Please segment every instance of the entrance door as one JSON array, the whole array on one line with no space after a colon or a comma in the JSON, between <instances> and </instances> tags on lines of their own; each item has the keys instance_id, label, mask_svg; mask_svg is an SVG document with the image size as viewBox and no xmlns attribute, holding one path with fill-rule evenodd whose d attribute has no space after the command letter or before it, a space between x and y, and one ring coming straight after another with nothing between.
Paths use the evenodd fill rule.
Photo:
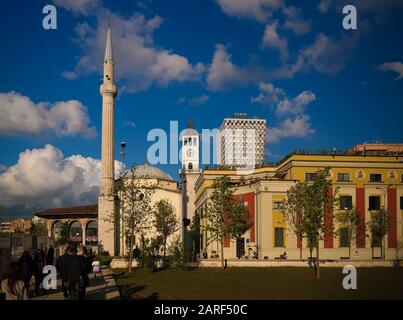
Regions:
<instances>
[{"instance_id":1,"label":"entrance door","mask_svg":"<svg viewBox=\"0 0 403 320\"><path fill-rule=\"evenodd\" d=\"M245 254L245 245L244 238L238 238L236 243L236 247L237 257L240 258Z\"/></svg>"}]
</instances>

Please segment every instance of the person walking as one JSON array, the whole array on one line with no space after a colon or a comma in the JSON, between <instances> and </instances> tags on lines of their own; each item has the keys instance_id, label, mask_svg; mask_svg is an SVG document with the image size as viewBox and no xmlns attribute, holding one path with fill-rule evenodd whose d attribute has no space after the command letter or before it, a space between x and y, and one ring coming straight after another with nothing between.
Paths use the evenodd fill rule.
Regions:
<instances>
[{"instance_id":1,"label":"person walking","mask_svg":"<svg viewBox=\"0 0 403 320\"><path fill-rule=\"evenodd\" d=\"M79 298L83 300L85 297L86 288L89 286L89 277L88 275L91 271L91 267L89 267L88 259L85 253L87 248L83 247L77 252L77 256L81 259L81 264L85 267L82 271L81 278L80 293Z\"/></svg>"},{"instance_id":2,"label":"person walking","mask_svg":"<svg viewBox=\"0 0 403 320\"><path fill-rule=\"evenodd\" d=\"M43 274L43 270L46 265L46 258L44 253L42 249L37 249L35 255L33 262L33 268L35 280L35 295L38 295L40 286L43 281L45 275ZM44 290L44 293L46 293L46 290Z\"/></svg>"},{"instance_id":3,"label":"person walking","mask_svg":"<svg viewBox=\"0 0 403 320\"><path fill-rule=\"evenodd\" d=\"M5 300L29 300L28 290L25 285L24 280L24 276L23 271L17 262L12 262L10 265L5 277L2 280L0 284L0 291L5 294Z\"/></svg>"},{"instance_id":4,"label":"person walking","mask_svg":"<svg viewBox=\"0 0 403 320\"><path fill-rule=\"evenodd\" d=\"M80 291L82 275L86 272L86 267L83 259L77 256L77 248L74 246L69 246L66 253L65 259L63 260L63 264L60 268L65 270L65 277L68 288L69 293L72 300L80 300Z\"/></svg>"},{"instance_id":5,"label":"person walking","mask_svg":"<svg viewBox=\"0 0 403 320\"><path fill-rule=\"evenodd\" d=\"M29 252L25 250L22 254L18 262L19 267L21 268L23 273L24 281L25 286L29 293L30 284L30 281L32 277L33 271L33 261L31 256Z\"/></svg>"},{"instance_id":6,"label":"person walking","mask_svg":"<svg viewBox=\"0 0 403 320\"><path fill-rule=\"evenodd\" d=\"M56 265L56 267L60 275L62 288L62 291L65 299L68 299L70 296L68 289L68 285L67 281L66 272L65 266L67 265L65 263L68 247L65 251L64 255L60 256L57 260Z\"/></svg>"},{"instance_id":7,"label":"person walking","mask_svg":"<svg viewBox=\"0 0 403 320\"><path fill-rule=\"evenodd\" d=\"M52 245L50 244L49 248L48 249L46 259L47 257L46 261L47 259L47 265L53 265L54 261L55 250L54 249Z\"/></svg>"}]
</instances>

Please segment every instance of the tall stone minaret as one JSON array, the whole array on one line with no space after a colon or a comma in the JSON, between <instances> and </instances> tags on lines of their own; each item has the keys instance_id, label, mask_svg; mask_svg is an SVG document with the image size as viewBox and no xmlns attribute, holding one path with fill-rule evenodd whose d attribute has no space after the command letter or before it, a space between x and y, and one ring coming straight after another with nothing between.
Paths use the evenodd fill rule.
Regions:
<instances>
[{"instance_id":1,"label":"tall stone minaret","mask_svg":"<svg viewBox=\"0 0 403 320\"><path fill-rule=\"evenodd\" d=\"M117 203L116 198L114 172L114 99L117 94L117 89L114 78L114 63L112 47L111 29L108 25L104 63L104 69L103 82L100 87L100 93L102 97L102 144L101 167L101 179L100 192L98 202L98 224L99 240L104 250L113 255L117 254L119 244L118 229L118 221L114 221Z\"/></svg>"}]
</instances>

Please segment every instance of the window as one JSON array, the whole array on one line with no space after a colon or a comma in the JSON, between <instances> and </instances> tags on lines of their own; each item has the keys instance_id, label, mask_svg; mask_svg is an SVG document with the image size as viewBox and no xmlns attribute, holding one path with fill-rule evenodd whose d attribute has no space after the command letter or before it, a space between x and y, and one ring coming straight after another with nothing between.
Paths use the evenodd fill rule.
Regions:
<instances>
[{"instance_id":1,"label":"window","mask_svg":"<svg viewBox=\"0 0 403 320\"><path fill-rule=\"evenodd\" d=\"M308 181L313 181L316 177L317 174L315 173L305 173L305 180Z\"/></svg>"},{"instance_id":2,"label":"window","mask_svg":"<svg viewBox=\"0 0 403 320\"><path fill-rule=\"evenodd\" d=\"M340 206L339 209L342 210L347 210L352 208L352 196L340 196L339 201Z\"/></svg>"},{"instance_id":3,"label":"window","mask_svg":"<svg viewBox=\"0 0 403 320\"><path fill-rule=\"evenodd\" d=\"M403 196L401 197L400 198L400 210L403 210Z\"/></svg>"},{"instance_id":4,"label":"window","mask_svg":"<svg viewBox=\"0 0 403 320\"><path fill-rule=\"evenodd\" d=\"M284 247L284 228L275 228L275 247Z\"/></svg>"},{"instance_id":5,"label":"window","mask_svg":"<svg viewBox=\"0 0 403 320\"><path fill-rule=\"evenodd\" d=\"M348 228L341 228L340 231L340 239L339 237L340 243L340 247L349 247L349 237Z\"/></svg>"},{"instance_id":6,"label":"window","mask_svg":"<svg viewBox=\"0 0 403 320\"><path fill-rule=\"evenodd\" d=\"M370 182L382 182L382 174L370 174Z\"/></svg>"},{"instance_id":7,"label":"window","mask_svg":"<svg viewBox=\"0 0 403 320\"><path fill-rule=\"evenodd\" d=\"M372 247L382 247L382 241L381 236L377 233L373 233L372 231Z\"/></svg>"},{"instance_id":8,"label":"window","mask_svg":"<svg viewBox=\"0 0 403 320\"><path fill-rule=\"evenodd\" d=\"M370 196L369 199L369 210L380 210L380 196Z\"/></svg>"},{"instance_id":9,"label":"window","mask_svg":"<svg viewBox=\"0 0 403 320\"><path fill-rule=\"evenodd\" d=\"M346 182L350 181L350 174L348 173L338 173L337 178L338 181L342 182Z\"/></svg>"},{"instance_id":10,"label":"window","mask_svg":"<svg viewBox=\"0 0 403 320\"><path fill-rule=\"evenodd\" d=\"M282 210L284 206L283 202L279 201L274 201L273 205L273 209L276 210Z\"/></svg>"},{"instance_id":11,"label":"window","mask_svg":"<svg viewBox=\"0 0 403 320\"><path fill-rule=\"evenodd\" d=\"M184 140L184 145L186 146L188 141L186 137Z\"/></svg>"}]
</instances>

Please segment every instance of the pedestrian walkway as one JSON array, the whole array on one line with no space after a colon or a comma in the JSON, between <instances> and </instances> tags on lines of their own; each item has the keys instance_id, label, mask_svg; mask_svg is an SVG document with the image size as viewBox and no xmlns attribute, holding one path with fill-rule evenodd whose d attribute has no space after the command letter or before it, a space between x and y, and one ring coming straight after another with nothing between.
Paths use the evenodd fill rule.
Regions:
<instances>
[{"instance_id":1,"label":"pedestrian walkway","mask_svg":"<svg viewBox=\"0 0 403 320\"><path fill-rule=\"evenodd\" d=\"M93 274L90 274L90 285L91 286L87 287L86 293L85 300L120 300L120 295L116 283L111 270L109 267L102 267L102 277L97 277L95 280ZM61 288L61 281L62 280L58 279L58 289L48 292L48 294L36 297L30 298L33 300L65 300Z\"/></svg>"}]
</instances>

